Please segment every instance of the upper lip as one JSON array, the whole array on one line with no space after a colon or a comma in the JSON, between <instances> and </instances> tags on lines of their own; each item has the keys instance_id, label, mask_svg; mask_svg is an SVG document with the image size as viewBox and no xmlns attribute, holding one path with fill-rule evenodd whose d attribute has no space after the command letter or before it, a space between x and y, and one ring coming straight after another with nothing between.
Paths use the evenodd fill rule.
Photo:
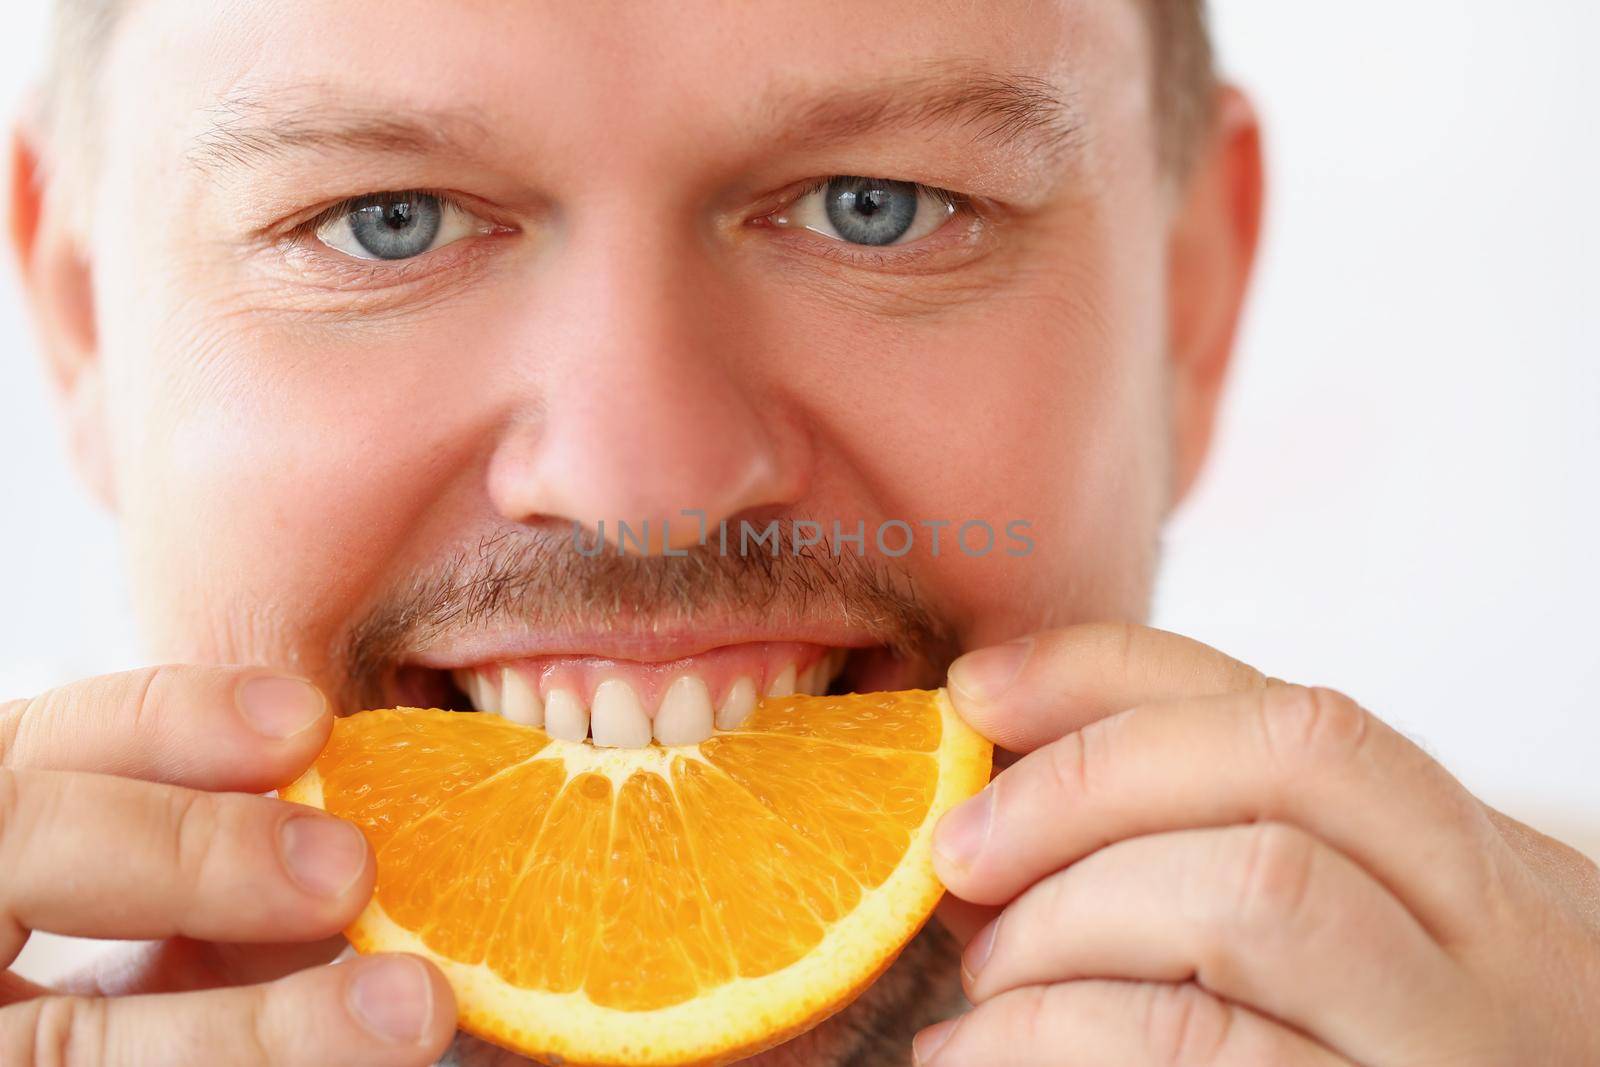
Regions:
<instances>
[{"instance_id":1,"label":"upper lip","mask_svg":"<svg viewBox=\"0 0 1600 1067\"><path fill-rule=\"evenodd\" d=\"M420 667L445 670L538 657L568 655L645 662L663 662L684 659L721 647L754 642L797 642L836 648L872 648L882 643L854 627L822 622L765 629L732 624L662 629L619 628L601 631L521 632L498 628L450 633L405 658L407 662Z\"/></svg>"}]
</instances>

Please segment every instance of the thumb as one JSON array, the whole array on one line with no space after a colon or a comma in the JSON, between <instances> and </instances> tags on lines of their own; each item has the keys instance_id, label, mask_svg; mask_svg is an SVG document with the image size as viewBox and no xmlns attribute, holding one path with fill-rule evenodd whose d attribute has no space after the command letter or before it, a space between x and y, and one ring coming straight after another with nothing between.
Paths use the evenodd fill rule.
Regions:
<instances>
[{"instance_id":1,"label":"thumb","mask_svg":"<svg viewBox=\"0 0 1600 1067\"><path fill-rule=\"evenodd\" d=\"M1001 747L1016 752L1029 752L1098 720L1145 703L1223 694L1261 688L1269 681L1262 673L1200 642L1161 630L1125 623L1096 623L1045 631L1009 643L969 652L950 665L948 686L953 706L969 724Z\"/></svg>"},{"instance_id":2,"label":"thumb","mask_svg":"<svg viewBox=\"0 0 1600 1067\"><path fill-rule=\"evenodd\" d=\"M81 969L52 984L62 992L84 995L107 996L183 992L269 981L331 961L349 946L342 935L316 941L273 944L211 943L180 937L134 945L101 954Z\"/></svg>"}]
</instances>

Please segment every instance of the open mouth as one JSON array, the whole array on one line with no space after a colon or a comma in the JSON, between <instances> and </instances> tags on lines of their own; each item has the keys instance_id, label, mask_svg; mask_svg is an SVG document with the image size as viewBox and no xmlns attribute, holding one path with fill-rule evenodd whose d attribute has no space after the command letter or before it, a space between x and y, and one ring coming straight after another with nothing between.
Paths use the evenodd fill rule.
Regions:
<instances>
[{"instance_id":1,"label":"open mouth","mask_svg":"<svg viewBox=\"0 0 1600 1067\"><path fill-rule=\"evenodd\" d=\"M764 697L851 692L907 687L906 663L882 647L853 648L794 641L751 641L724 645L676 658L658 661L563 653L404 669L396 676L396 703L495 714L524 725L541 727L554 738L618 748L700 744L718 730L736 729Z\"/></svg>"}]
</instances>

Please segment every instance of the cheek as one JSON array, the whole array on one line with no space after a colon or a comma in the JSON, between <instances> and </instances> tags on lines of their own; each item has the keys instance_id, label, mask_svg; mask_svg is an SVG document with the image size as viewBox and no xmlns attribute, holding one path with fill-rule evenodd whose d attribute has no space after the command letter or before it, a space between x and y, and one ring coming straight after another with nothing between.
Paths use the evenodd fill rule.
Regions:
<instances>
[{"instance_id":1,"label":"cheek","mask_svg":"<svg viewBox=\"0 0 1600 1067\"><path fill-rule=\"evenodd\" d=\"M1159 242L1120 230L1112 242L1110 221L1088 220L1072 237L1070 261L1010 272L1001 292L922 321L878 322L863 316L810 331L821 340L817 355L839 386L811 410L812 421L880 515L905 521L948 520L936 559L931 552L931 528L918 529L916 550L904 559L967 645L979 645L1046 626L1087 618L1141 618L1147 609L1154 543L1165 501L1166 414L1162 398L1160 289L1147 280L1159 276ZM961 522L982 521L968 532L968 553L956 540ZM994 549L981 554L987 525L995 534ZM1007 534L1008 527L1031 539L1031 548Z\"/></svg>"},{"instance_id":2,"label":"cheek","mask_svg":"<svg viewBox=\"0 0 1600 1067\"><path fill-rule=\"evenodd\" d=\"M155 653L165 658L209 660L288 660L318 671L340 632L419 536L447 516L458 527L478 496L462 474L482 439L462 423L472 417L471 358L441 323L383 341L255 322L199 309L192 303L152 317L149 303L108 328L108 335L150 346L110 351L123 523L135 598Z\"/></svg>"}]
</instances>

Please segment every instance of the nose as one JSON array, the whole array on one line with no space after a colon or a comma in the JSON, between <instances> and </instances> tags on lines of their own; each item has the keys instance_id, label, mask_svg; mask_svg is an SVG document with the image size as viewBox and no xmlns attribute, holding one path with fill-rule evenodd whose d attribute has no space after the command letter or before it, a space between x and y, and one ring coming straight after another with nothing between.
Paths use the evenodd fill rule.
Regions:
<instances>
[{"instance_id":1,"label":"nose","mask_svg":"<svg viewBox=\"0 0 1600 1067\"><path fill-rule=\"evenodd\" d=\"M804 491L806 461L798 437L781 422L755 343L759 331L733 282L692 235L653 241L617 230L554 254L532 285L512 373L523 401L496 447L489 468L489 493L498 511L512 521L574 523L590 536L602 531L606 539L630 551L655 553L695 543L720 522L748 510L790 504Z\"/></svg>"}]
</instances>

